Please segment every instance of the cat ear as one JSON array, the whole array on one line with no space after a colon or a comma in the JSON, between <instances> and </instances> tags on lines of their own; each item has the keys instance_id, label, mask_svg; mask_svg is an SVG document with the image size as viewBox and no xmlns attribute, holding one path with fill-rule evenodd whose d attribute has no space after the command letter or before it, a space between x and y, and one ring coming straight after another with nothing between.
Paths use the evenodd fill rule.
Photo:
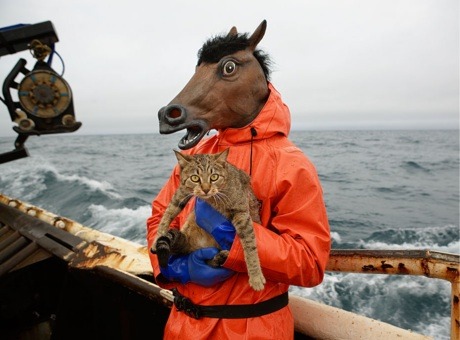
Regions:
<instances>
[{"instance_id":1,"label":"cat ear","mask_svg":"<svg viewBox=\"0 0 460 340\"><path fill-rule=\"evenodd\" d=\"M220 162L225 162L227 159L229 151L229 148L228 148L222 152L218 154L216 154L216 160Z\"/></svg>"},{"instance_id":2,"label":"cat ear","mask_svg":"<svg viewBox=\"0 0 460 340\"><path fill-rule=\"evenodd\" d=\"M174 151L179 164L181 168L184 168L190 161L190 156L181 153L181 152L174 150L172 151Z\"/></svg>"}]
</instances>

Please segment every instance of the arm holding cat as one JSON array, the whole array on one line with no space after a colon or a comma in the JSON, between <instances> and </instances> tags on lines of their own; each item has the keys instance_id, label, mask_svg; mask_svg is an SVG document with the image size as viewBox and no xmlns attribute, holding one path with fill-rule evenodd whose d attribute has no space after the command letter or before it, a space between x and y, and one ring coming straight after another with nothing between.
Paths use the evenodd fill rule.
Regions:
<instances>
[{"instance_id":1,"label":"arm holding cat","mask_svg":"<svg viewBox=\"0 0 460 340\"><path fill-rule=\"evenodd\" d=\"M266 223L266 227L253 222L257 243L257 247L262 269L267 280L309 287L315 286L322 281L330 249L330 241L329 228L321 188L316 171L311 163L303 157L298 157L296 161L297 167L284 166L281 174L276 175L273 182L274 187L271 191L276 193L272 198L264 202L262 209L262 221ZM229 233L229 222L222 218L214 218L215 224L201 216L212 216L211 207L205 209L203 204L198 201L196 214L198 224L210 233L217 234L228 242L232 239ZM237 235L231 247L229 257L223 266L238 272L246 272L246 266L240 241ZM293 161L291 153L288 159L276 159L277 163L287 165Z\"/></svg>"},{"instance_id":2,"label":"arm holding cat","mask_svg":"<svg viewBox=\"0 0 460 340\"><path fill-rule=\"evenodd\" d=\"M183 284L191 282L198 284L202 286L209 287L227 279L235 273L227 268L216 268L209 266L206 262L206 260L210 260L220 251L216 248L209 247L199 249L187 255L176 255L170 256L167 267L160 267L161 274L169 281L177 281Z\"/></svg>"},{"instance_id":3,"label":"arm holding cat","mask_svg":"<svg viewBox=\"0 0 460 340\"><path fill-rule=\"evenodd\" d=\"M263 202L261 214L262 224L253 223L257 242L258 253L264 274L268 280L290 284L309 287L317 285L322 281L330 250L330 236L325 206L323 200L321 186L314 166L302 154L285 153L281 152L273 157L273 164L281 164L273 174L260 179L261 183L254 182L254 187L271 185L270 194ZM153 214L148 220L148 247L150 248L156 236L157 226L170 199L179 185L179 171L176 166L170 179L160 192L153 204ZM223 267L239 272L247 271L241 244L237 235L234 242L231 228L226 223L223 227L220 219L217 224L221 237L224 233L228 244L222 248L230 248L230 254ZM189 204L173 222L170 226L178 228L184 221L190 210ZM156 256L150 254L156 278L161 278L160 271ZM213 235L213 224L208 222L208 226L201 226ZM268 183L265 178L272 178ZM270 168L264 165L263 169ZM164 282L167 288L169 283Z\"/></svg>"}]
</instances>

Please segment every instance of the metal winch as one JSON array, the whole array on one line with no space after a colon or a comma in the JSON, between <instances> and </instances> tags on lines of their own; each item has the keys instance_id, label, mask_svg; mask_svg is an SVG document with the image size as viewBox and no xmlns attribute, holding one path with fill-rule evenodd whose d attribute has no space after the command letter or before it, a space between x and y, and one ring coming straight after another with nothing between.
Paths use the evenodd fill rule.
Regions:
<instances>
[{"instance_id":1,"label":"metal winch","mask_svg":"<svg viewBox=\"0 0 460 340\"><path fill-rule=\"evenodd\" d=\"M73 104L73 96L70 86L63 77L64 69L64 64L61 57L55 50L54 46L58 38L51 21L31 25L15 25L0 29L0 56L12 54L29 49L33 57L37 60L32 70L26 68L27 61L21 58L6 77L2 90L4 98L0 99L6 106L9 112L12 122L17 124L12 128L18 135L15 144L15 150L0 155L0 163L6 162L28 156L24 143L30 135L54 134L75 131L80 128L81 123L76 121ZM62 60L63 69L62 74L58 74L51 66L55 54Z\"/></svg>"}]
</instances>

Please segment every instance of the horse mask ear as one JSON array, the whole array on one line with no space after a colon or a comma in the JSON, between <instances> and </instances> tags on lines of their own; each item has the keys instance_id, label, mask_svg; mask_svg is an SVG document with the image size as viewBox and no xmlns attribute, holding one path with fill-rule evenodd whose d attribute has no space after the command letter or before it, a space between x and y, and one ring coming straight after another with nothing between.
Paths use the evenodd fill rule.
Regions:
<instances>
[{"instance_id":1,"label":"horse mask ear","mask_svg":"<svg viewBox=\"0 0 460 340\"><path fill-rule=\"evenodd\" d=\"M250 48L253 52L255 50L258 44L262 39L264 36L266 29L267 25L267 21L265 20L264 19L261 23L249 38L249 50Z\"/></svg>"},{"instance_id":2,"label":"horse mask ear","mask_svg":"<svg viewBox=\"0 0 460 340\"><path fill-rule=\"evenodd\" d=\"M238 34L237 29L234 25L230 30L228 34L228 36L236 36Z\"/></svg>"}]
</instances>

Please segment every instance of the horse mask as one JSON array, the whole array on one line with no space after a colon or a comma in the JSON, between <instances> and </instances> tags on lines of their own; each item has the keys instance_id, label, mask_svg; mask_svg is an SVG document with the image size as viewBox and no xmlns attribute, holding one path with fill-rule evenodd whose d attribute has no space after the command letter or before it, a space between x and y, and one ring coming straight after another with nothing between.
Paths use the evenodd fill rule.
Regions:
<instances>
[{"instance_id":1,"label":"horse mask","mask_svg":"<svg viewBox=\"0 0 460 340\"><path fill-rule=\"evenodd\" d=\"M269 75L268 56L255 48L264 36L267 25L265 19L251 35L238 33L236 27L232 27L228 34L209 39L198 52L198 62L193 76L178 95L166 106L158 111L160 134L169 134L184 129L188 130L179 142L178 147L184 150L194 147L211 129L239 128L247 125L257 116L268 98L269 92L267 83Z\"/></svg>"}]
</instances>

